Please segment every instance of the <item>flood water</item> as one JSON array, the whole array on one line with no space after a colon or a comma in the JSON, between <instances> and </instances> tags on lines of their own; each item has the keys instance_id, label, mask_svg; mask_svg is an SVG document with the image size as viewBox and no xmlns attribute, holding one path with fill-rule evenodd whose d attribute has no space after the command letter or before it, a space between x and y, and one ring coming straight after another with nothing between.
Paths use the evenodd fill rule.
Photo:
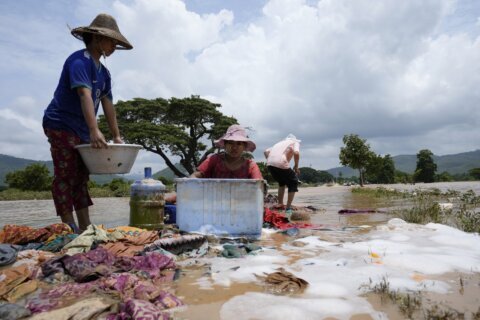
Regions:
<instances>
[{"instance_id":1,"label":"flood water","mask_svg":"<svg viewBox=\"0 0 480 320\"><path fill-rule=\"evenodd\" d=\"M351 193L351 187L341 186L330 187L322 186L320 187L301 188L293 201L295 205L310 205L320 209L318 214L312 215L312 222L324 224L358 225L386 220L383 214L376 214L349 216L338 215L338 210L346 208L364 209L368 208L380 210L385 209L393 204ZM52 200L24 200L20 201L0 201L0 227L6 224L28 225L38 227L58 222ZM111 227L129 224L129 198L93 198L94 206L90 207L91 221L96 224L103 224L107 227ZM464 192L472 189L476 194L480 194L480 182L453 182L451 183L439 183L408 185L404 184L386 185L384 187L402 190L426 189L437 188L442 191L453 190ZM367 187L376 187L376 185L370 185Z\"/></svg>"},{"instance_id":2,"label":"flood water","mask_svg":"<svg viewBox=\"0 0 480 320\"><path fill-rule=\"evenodd\" d=\"M342 186L301 188L294 200L294 204L298 206L312 206L318 209L311 217L310 222L327 228L331 228L332 232L323 233L322 239L328 241L348 241L355 242L370 231L356 228L365 225L373 226L386 223L391 217L386 213L394 204L385 199L377 199L356 194L352 194L351 187ZM198 286L198 280L206 274L203 266L192 266L182 269L182 277L172 285L177 295L181 297L189 307L176 314L181 319L221 319L220 312L221 306L233 297L250 292L258 292L263 289L254 283L233 283L228 287L217 287L212 290L205 290ZM34 200L30 201L0 201L0 227L6 224L18 224L39 227L58 222L52 200ZM91 220L94 224L103 224L107 227L111 227L129 224L129 198L96 198L90 212ZM454 190L462 192L473 190L476 194L480 194L480 182L457 182L453 183L442 183L407 185L389 185L384 187L406 190L438 188L442 191ZM269 246L280 248L286 239L279 233L259 242L263 246ZM397 311L385 311L386 306L381 306L374 296L368 301L377 309L381 309L387 313L389 319L401 319L404 317ZM338 214L339 209L373 209L381 212L377 213L346 215ZM447 297L453 300L453 305L460 305L465 304L465 296L456 295ZM479 286L466 288L474 291L469 293L477 298L480 294L480 285ZM302 230L302 236L319 235L319 231L311 230ZM480 278L477 273L472 281L480 284ZM458 274L445 275L446 278L457 278ZM360 317L354 319L373 319L369 316ZM292 255L289 264L293 263L296 258ZM445 296L439 296L439 300L445 299ZM373 185L367 187L377 187Z\"/></svg>"}]
</instances>

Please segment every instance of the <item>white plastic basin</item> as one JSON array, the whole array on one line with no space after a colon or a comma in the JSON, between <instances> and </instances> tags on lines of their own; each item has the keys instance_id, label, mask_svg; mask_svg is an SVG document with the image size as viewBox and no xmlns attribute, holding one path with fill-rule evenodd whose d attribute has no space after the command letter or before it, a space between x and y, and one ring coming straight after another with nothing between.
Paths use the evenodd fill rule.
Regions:
<instances>
[{"instance_id":1,"label":"white plastic basin","mask_svg":"<svg viewBox=\"0 0 480 320\"><path fill-rule=\"evenodd\" d=\"M75 145L75 147L79 152L91 175L92 174L120 174L129 173L137 156L139 151L142 147L140 145L130 144L108 144L108 147L99 149L92 148L90 144Z\"/></svg>"}]
</instances>

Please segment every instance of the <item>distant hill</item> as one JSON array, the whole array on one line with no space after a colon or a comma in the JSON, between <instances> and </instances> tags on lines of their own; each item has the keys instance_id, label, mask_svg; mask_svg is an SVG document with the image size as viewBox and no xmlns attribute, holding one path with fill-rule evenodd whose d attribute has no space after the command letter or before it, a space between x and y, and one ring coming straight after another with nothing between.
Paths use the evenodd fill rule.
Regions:
<instances>
[{"instance_id":1,"label":"distant hill","mask_svg":"<svg viewBox=\"0 0 480 320\"><path fill-rule=\"evenodd\" d=\"M468 172L472 168L480 167L480 150L473 151L455 154L439 156L434 155L433 158L437 166L437 174L445 171L451 174L459 174ZM52 161L39 161L14 157L0 154L0 186L5 186L5 177L7 173L23 169L30 164L37 163L45 164L53 174L53 165ZM395 164L396 169L408 173L412 174L416 167L416 155L399 155L392 157ZM115 178L122 178L126 180L137 180L142 178L142 175L134 174L128 174L124 175L91 175L92 180L100 184L108 183ZM358 176L358 171L347 167L338 167L325 170L337 178L341 172L343 177ZM162 170L154 173L154 177L164 177L173 180L175 176L170 168L166 168ZM177 168L186 174L188 173L180 164L176 164Z\"/></svg>"},{"instance_id":2,"label":"distant hill","mask_svg":"<svg viewBox=\"0 0 480 320\"><path fill-rule=\"evenodd\" d=\"M467 173L470 169L480 167L480 150L473 151L455 154L439 156L434 155L433 159L437 166L437 173L447 172L451 174L456 174ZM394 161L396 170L408 173L413 174L416 168L416 163L417 159L416 155L400 155L391 157ZM338 173L341 172L343 177L358 176L358 171L347 167L338 167L326 170L335 177L338 177Z\"/></svg>"},{"instance_id":3,"label":"distant hill","mask_svg":"<svg viewBox=\"0 0 480 320\"><path fill-rule=\"evenodd\" d=\"M22 170L26 167L34 163L45 164L53 176L53 161L42 161L26 159L9 156L0 154L0 186L6 186L5 179L7 173L19 170ZM122 178L126 180L135 180L139 178L138 175L130 175L91 175L89 178L99 184L108 183L115 178Z\"/></svg>"},{"instance_id":4,"label":"distant hill","mask_svg":"<svg viewBox=\"0 0 480 320\"><path fill-rule=\"evenodd\" d=\"M4 181L7 173L15 171L20 170L34 163L38 163L46 165L50 172L53 172L53 165L52 161L38 161L14 157L0 154L0 186L5 186L6 184Z\"/></svg>"},{"instance_id":5,"label":"distant hill","mask_svg":"<svg viewBox=\"0 0 480 320\"><path fill-rule=\"evenodd\" d=\"M351 167L336 167L326 170L329 173L334 177L339 177L341 172L341 176L345 178L348 178L353 176L358 177L358 170L350 168Z\"/></svg>"},{"instance_id":6,"label":"distant hill","mask_svg":"<svg viewBox=\"0 0 480 320\"><path fill-rule=\"evenodd\" d=\"M154 178L163 177L170 180L177 178L171 169L167 167L167 168L164 169L159 171L152 176L156 177ZM186 169L184 169L182 165L178 163L174 165L176 168L187 175L188 175L188 173Z\"/></svg>"},{"instance_id":7,"label":"distant hill","mask_svg":"<svg viewBox=\"0 0 480 320\"><path fill-rule=\"evenodd\" d=\"M445 171L451 174L459 174L468 172L470 169L480 167L480 150L476 150L474 151L441 156L434 155L433 159L437 166L437 173L445 172ZM416 166L416 155L401 155L393 157L396 169L408 173L414 173Z\"/></svg>"}]
</instances>

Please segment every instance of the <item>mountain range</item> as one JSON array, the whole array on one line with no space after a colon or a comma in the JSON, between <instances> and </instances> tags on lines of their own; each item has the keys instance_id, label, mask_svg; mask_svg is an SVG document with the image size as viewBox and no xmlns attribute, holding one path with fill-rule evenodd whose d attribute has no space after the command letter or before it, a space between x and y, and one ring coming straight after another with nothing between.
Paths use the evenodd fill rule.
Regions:
<instances>
[{"instance_id":1,"label":"mountain range","mask_svg":"<svg viewBox=\"0 0 480 320\"><path fill-rule=\"evenodd\" d=\"M480 167L480 150L440 156L434 155L433 159L437 166L437 173L447 172L451 174L457 174L466 173L471 169ZM19 158L0 154L0 186L5 186L5 177L7 173L22 169L33 163L45 164L50 171L53 172L53 165L52 161L41 161ZM398 155L392 157L397 170L411 174L415 171L417 158L416 155ZM129 180L134 180L141 179L142 175L129 174L119 176L115 175L92 175L91 179L100 184L107 183L114 178L119 177ZM335 177L339 176L339 172L344 177L358 176L358 171L347 167L338 167L325 170ZM174 179L173 173L168 167L154 174L155 177L162 176L169 179Z\"/></svg>"}]
</instances>

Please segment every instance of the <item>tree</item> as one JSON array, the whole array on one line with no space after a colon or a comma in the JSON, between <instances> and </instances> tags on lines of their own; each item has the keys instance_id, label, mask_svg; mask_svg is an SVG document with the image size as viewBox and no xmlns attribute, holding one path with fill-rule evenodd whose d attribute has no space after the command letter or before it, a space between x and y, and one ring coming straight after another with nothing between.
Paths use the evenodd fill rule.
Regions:
<instances>
[{"instance_id":1,"label":"tree","mask_svg":"<svg viewBox=\"0 0 480 320\"><path fill-rule=\"evenodd\" d=\"M334 176L327 172L314 169L310 167L301 167L300 170L299 180L303 182L312 184L319 183L325 183L329 182L334 181Z\"/></svg>"},{"instance_id":2,"label":"tree","mask_svg":"<svg viewBox=\"0 0 480 320\"><path fill-rule=\"evenodd\" d=\"M480 168L474 168L470 170L468 171L470 172L468 172L470 176L471 176L476 180L480 180Z\"/></svg>"},{"instance_id":3,"label":"tree","mask_svg":"<svg viewBox=\"0 0 480 320\"><path fill-rule=\"evenodd\" d=\"M272 176L265 162L257 162L257 164L264 179L267 180L268 183L272 183L275 182L275 181Z\"/></svg>"},{"instance_id":4,"label":"tree","mask_svg":"<svg viewBox=\"0 0 480 320\"><path fill-rule=\"evenodd\" d=\"M437 166L433 160L433 154L429 149L424 149L419 151L417 155L417 160L416 169L414 175L414 180L417 182L422 182L429 183L434 182L435 178L435 174L437 169Z\"/></svg>"},{"instance_id":5,"label":"tree","mask_svg":"<svg viewBox=\"0 0 480 320\"><path fill-rule=\"evenodd\" d=\"M108 187L114 194L115 196L120 197L128 195L130 190L131 182L124 180L126 179L120 178L114 178L109 183L104 185L104 187Z\"/></svg>"},{"instance_id":6,"label":"tree","mask_svg":"<svg viewBox=\"0 0 480 320\"><path fill-rule=\"evenodd\" d=\"M335 180L333 175L326 171L320 170L318 170L318 181L316 182L325 183L331 182ZM339 172L339 177L341 174L341 172Z\"/></svg>"},{"instance_id":7,"label":"tree","mask_svg":"<svg viewBox=\"0 0 480 320\"><path fill-rule=\"evenodd\" d=\"M446 171L443 172L439 174L435 177L435 181L443 182L447 182L454 181L454 178Z\"/></svg>"},{"instance_id":8,"label":"tree","mask_svg":"<svg viewBox=\"0 0 480 320\"><path fill-rule=\"evenodd\" d=\"M405 172L399 171L400 170L395 170L395 180L393 180L397 183L411 183L414 181L412 175Z\"/></svg>"},{"instance_id":9,"label":"tree","mask_svg":"<svg viewBox=\"0 0 480 320\"><path fill-rule=\"evenodd\" d=\"M300 170L299 180L306 183L314 183L318 182L318 171L310 167L301 167Z\"/></svg>"},{"instance_id":10,"label":"tree","mask_svg":"<svg viewBox=\"0 0 480 320\"><path fill-rule=\"evenodd\" d=\"M40 191L45 191L51 189L52 178L49 174L49 171L45 164L33 163L22 170L18 170L13 172L7 173L5 181L9 186L11 188L16 188L21 190Z\"/></svg>"},{"instance_id":11,"label":"tree","mask_svg":"<svg viewBox=\"0 0 480 320\"><path fill-rule=\"evenodd\" d=\"M126 143L139 144L146 150L160 155L170 169L179 177L187 176L175 166L170 157L180 157L180 163L189 174L193 173L196 167L210 154L215 151L214 140L222 136L230 125L238 123L235 118L223 115L218 109L222 106L196 96L192 96L184 99L172 98L168 100L161 98L150 100L138 98L128 101L119 101L116 106L118 125L123 138ZM108 126L104 116L100 116L99 123L101 130L105 133L107 138L111 139L107 130Z\"/></svg>"},{"instance_id":12,"label":"tree","mask_svg":"<svg viewBox=\"0 0 480 320\"><path fill-rule=\"evenodd\" d=\"M393 160L389 154L388 154L383 157L379 155L372 154L366 166L366 172L365 174L368 181L374 183L384 184L395 183L395 166Z\"/></svg>"},{"instance_id":13,"label":"tree","mask_svg":"<svg viewBox=\"0 0 480 320\"><path fill-rule=\"evenodd\" d=\"M358 169L359 173L360 181L360 185L363 186L364 182L364 176L365 168L369 162L370 158L374 155L372 151L370 151L370 146L366 143L366 139L361 139L357 134L353 134L343 136L343 142L345 146L341 147L339 157L340 161L343 166L348 166L354 169Z\"/></svg>"}]
</instances>

